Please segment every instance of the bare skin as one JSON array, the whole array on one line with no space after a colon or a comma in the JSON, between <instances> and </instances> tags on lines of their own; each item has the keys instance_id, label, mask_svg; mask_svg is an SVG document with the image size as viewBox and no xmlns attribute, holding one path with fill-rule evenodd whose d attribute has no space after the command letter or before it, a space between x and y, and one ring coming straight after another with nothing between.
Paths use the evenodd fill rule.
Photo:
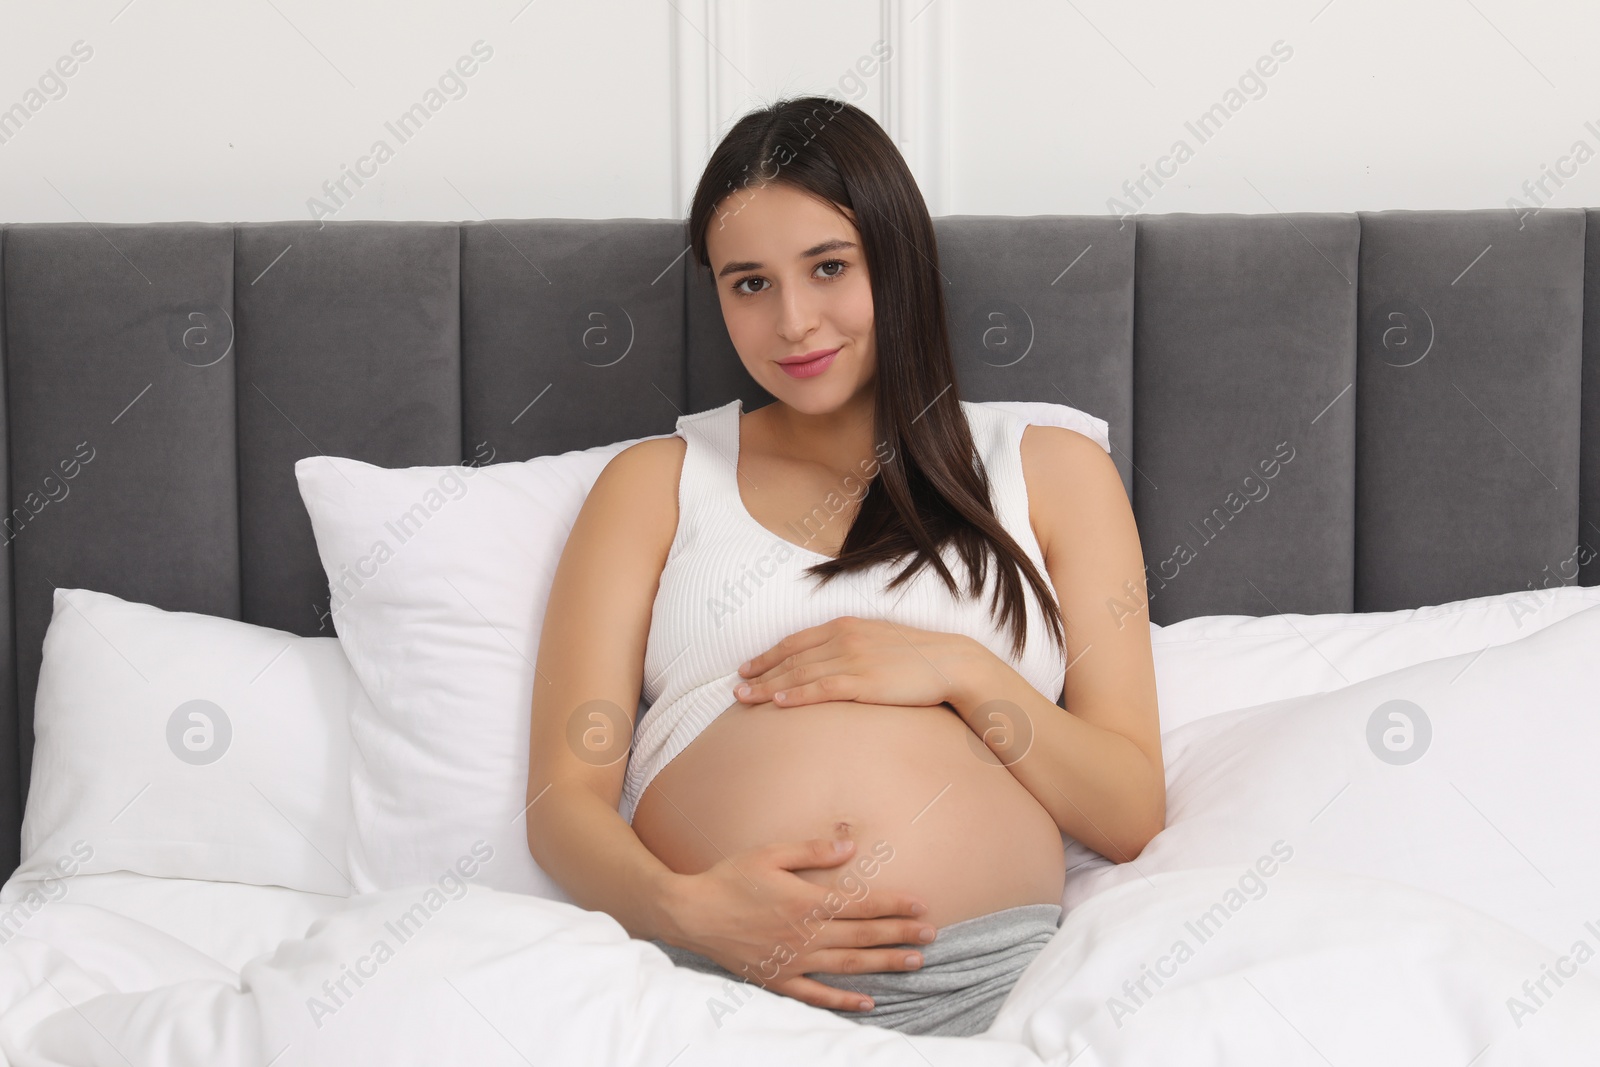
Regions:
<instances>
[{"instance_id":1,"label":"bare skin","mask_svg":"<svg viewBox=\"0 0 1600 1067\"><path fill-rule=\"evenodd\" d=\"M1142 580L1142 555L1121 480L1099 448L1067 430L1030 426L1022 441L1032 524L1069 626L1069 658L1094 647L1067 675L1065 713L971 639L898 628L893 640L854 619L763 654L745 675L753 686L650 783L629 826L617 812L655 594L677 526L677 488L686 442L675 437L643 442L616 455L590 491L557 570L540 647L531 733L528 832L533 857L583 906L609 912L635 937L657 938L695 950L777 992L823 1007L861 1010L871 1002L805 975L915 969L920 955L895 946L923 944L941 925L1018 904L1060 901L1063 831L1120 860L1135 856L1164 820L1164 795L1147 624L1111 623L1103 602ZM742 418L737 472L741 501L755 524L818 555L837 555L854 509L817 528L799 522L874 456L871 417L876 376L870 287L859 235L846 213L782 185L758 188L707 237L724 316L741 361L778 401ZM1034 721L1034 753L1007 767L967 721L977 693L1006 694ZM846 642L877 650L858 677L825 679L832 649ZM833 365L813 379L791 379L775 360L837 346ZM573 746L570 721L612 707L607 745ZM824 685L851 695L827 700Z\"/></svg>"}]
</instances>

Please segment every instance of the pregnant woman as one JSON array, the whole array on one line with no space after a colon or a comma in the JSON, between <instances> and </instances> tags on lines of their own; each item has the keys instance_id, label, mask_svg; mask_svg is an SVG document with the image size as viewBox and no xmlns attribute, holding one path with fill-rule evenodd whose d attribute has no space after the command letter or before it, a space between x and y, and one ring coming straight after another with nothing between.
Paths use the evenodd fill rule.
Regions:
<instances>
[{"instance_id":1,"label":"pregnant woman","mask_svg":"<svg viewBox=\"0 0 1600 1067\"><path fill-rule=\"evenodd\" d=\"M1126 493L1111 458L1090 438L957 397L934 230L922 197L896 146L867 114L838 100L802 97L744 115L713 153L687 220L694 260L708 271L739 361L775 401L747 414L739 401L678 418L676 433L619 451L590 491L561 558L544 621L532 711L528 836L534 859L583 907L605 911L683 966L757 985L864 1022L916 1033L979 1034L1061 920L1065 834L1119 862L1134 858L1165 823L1165 790L1140 543ZM712 997L712 1014L735 1012L750 994Z\"/></svg>"}]
</instances>

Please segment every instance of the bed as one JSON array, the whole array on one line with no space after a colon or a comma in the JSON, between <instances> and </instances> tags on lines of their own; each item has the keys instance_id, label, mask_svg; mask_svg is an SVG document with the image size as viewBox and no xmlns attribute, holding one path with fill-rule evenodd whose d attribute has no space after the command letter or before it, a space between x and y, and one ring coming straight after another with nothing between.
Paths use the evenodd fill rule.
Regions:
<instances>
[{"instance_id":1,"label":"bed","mask_svg":"<svg viewBox=\"0 0 1600 1067\"><path fill-rule=\"evenodd\" d=\"M767 402L735 357L706 279L688 267L681 220L489 220L459 223L31 224L0 227L0 310L8 502L0 649L0 848L0 1056L12 1064L678 1063L1061 1064L1587 1063L1600 1040L1600 497L1600 210L936 219L962 395L1091 435L1114 457L1135 506L1150 597L1116 608L1152 630L1168 776L1168 826L1135 861L1118 865L1068 840L1064 923L981 1037L899 1035L681 968L603 914L577 908L526 854L526 702L548 581L584 492L617 449L734 398Z\"/></svg>"}]
</instances>

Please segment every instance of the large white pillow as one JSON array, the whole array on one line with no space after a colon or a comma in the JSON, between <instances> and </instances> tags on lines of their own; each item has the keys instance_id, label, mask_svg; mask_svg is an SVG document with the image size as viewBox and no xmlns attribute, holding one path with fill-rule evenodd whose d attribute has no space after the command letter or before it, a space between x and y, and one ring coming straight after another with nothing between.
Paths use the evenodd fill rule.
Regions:
<instances>
[{"instance_id":1,"label":"large white pillow","mask_svg":"<svg viewBox=\"0 0 1600 1067\"><path fill-rule=\"evenodd\" d=\"M1513 641L1600 603L1600 587L1561 586L1481 597L1432 606L1386 612L1276 615L1263 617L1236 615L1202 616L1151 629L1161 730L1165 733L1209 715L1291 697L1332 690L1416 663Z\"/></svg>"},{"instance_id":2,"label":"large white pillow","mask_svg":"<svg viewBox=\"0 0 1600 1067\"><path fill-rule=\"evenodd\" d=\"M1600 773L1600 606L1592 606L1516 641L1408 666L1334 691L1213 715L1175 730L1164 738L1168 787L1168 824L1132 862L1113 866L1104 858L1070 870L1063 904L1068 909L1115 885L1161 872L1215 865L1249 865L1282 840L1295 867L1318 867L1395 881L1453 898L1531 935L1561 954L1585 938L1585 921L1600 921Z\"/></svg>"},{"instance_id":3,"label":"large white pillow","mask_svg":"<svg viewBox=\"0 0 1600 1067\"><path fill-rule=\"evenodd\" d=\"M88 589L57 589L44 642L34 715L35 749L21 836L22 863L8 884L50 882L81 874L126 871L155 876L268 885L342 897L351 895L345 855L351 822L348 777L348 718L369 704L336 639L301 637L278 630L196 613L170 612Z\"/></svg>"},{"instance_id":4,"label":"large white pillow","mask_svg":"<svg viewBox=\"0 0 1600 1067\"><path fill-rule=\"evenodd\" d=\"M362 892L426 882L480 838L492 846L499 861L484 869L482 882L496 888L571 901L535 864L526 844L525 801L533 674L546 601L567 536L589 489L612 456L643 438L516 463L387 469L351 459L318 456L299 460L294 468L330 586L332 618L340 642L373 702L351 718L350 786L355 823L349 850L350 876Z\"/></svg>"},{"instance_id":5,"label":"large white pillow","mask_svg":"<svg viewBox=\"0 0 1600 1067\"><path fill-rule=\"evenodd\" d=\"M614 454L646 438L639 438L515 463L387 469L351 459L317 456L297 461L295 472L330 586L335 631L374 703L352 717L351 787L355 816L350 855L351 876L362 892L427 881L479 838L488 842L502 859L484 871L484 885L571 901L538 867L527 849L524 811L534 665L548 596L565 542L589 489ZM1032 422L1063 426L1093 435L1104 423L1064 405L1029 403L1021 413Z\"/></svg>"}]
</instances>

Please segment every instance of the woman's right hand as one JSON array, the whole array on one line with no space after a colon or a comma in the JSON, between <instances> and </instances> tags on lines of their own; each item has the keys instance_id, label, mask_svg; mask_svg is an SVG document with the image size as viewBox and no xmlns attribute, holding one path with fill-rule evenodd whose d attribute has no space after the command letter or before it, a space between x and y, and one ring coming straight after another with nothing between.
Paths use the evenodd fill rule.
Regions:
<instances>
[{"instance_id":1,"label":"woman's right hand","mask_svg":"<svg viewBox=\"0 0 1600 1067\"><path fill-rule=\"evenodd\" d=\"M914 970L922 964L920 951L875 946L926 944L922 936L936 934L934 927L916 917L926 913L926 904L911 894L870 889L857 900L798 876L794 870L837 867L855 855L855 841L813 839L757 847L729 856L700 874L675 876L678 889L667 904L675 935L663 940L706 956L729 971L773 991L815 1006L839 1010L867 1010L872 1006L870 998L804 976L818 972L846 974ZM916 966L906 964L907 955L916 956Z\"/></svg>"}]
</instances>

